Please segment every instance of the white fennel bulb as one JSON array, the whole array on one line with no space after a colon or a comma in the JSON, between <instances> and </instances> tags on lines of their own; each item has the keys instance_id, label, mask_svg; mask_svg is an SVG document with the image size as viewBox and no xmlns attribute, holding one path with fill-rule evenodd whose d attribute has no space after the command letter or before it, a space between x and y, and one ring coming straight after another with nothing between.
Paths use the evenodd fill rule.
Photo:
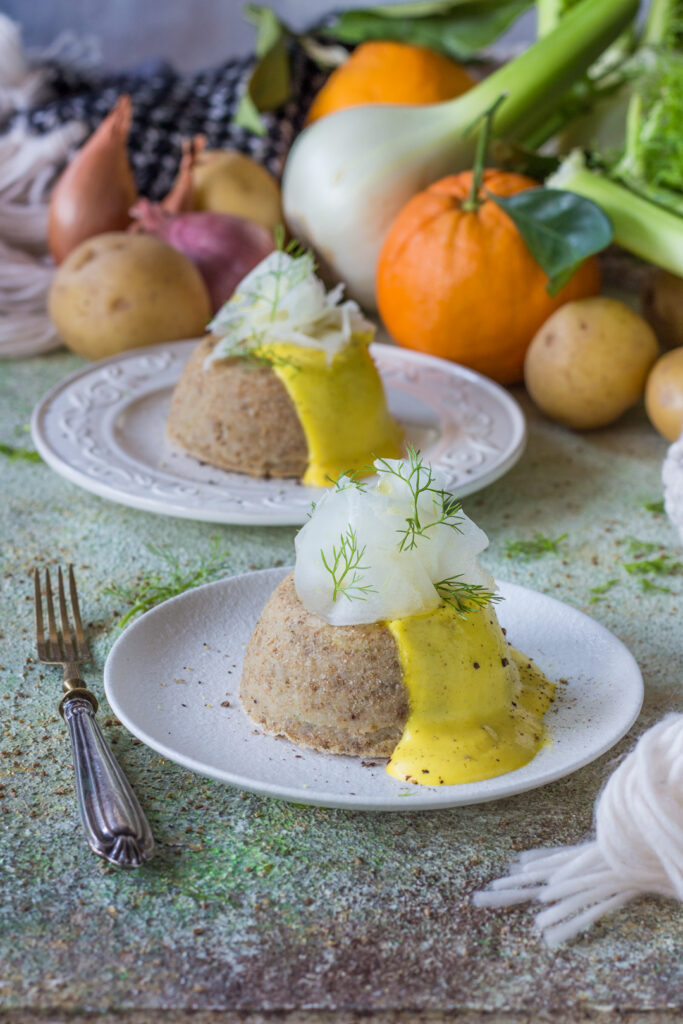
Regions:
<instances>
[{"instance_id":1,"label":"white fennel bulb","mask_svg":"<svg viewBox=\"0 0 683 1024\"><path fill-rule=\"evenodd\" d=\"M376 460L377 476L357 482L343 476L335 487L322 497L296 539L295 588L305 608L337 626L385 621L432 611L445 601L459 609L481 605L491 599L495 585L492 577L479 564L476 556L488 546L487 536L461 510L458 503L443 489L443 480L411 450L408 460Z\"/></svg>"},{"instance_id":2,"label":"white fennel bulb","mask_svg":"<svg viewBox=\"0 0 683 1024\"><path fill-rule=\"evenodd\" d=\"M294 236L313 247L329 272L347 283L350 293L368 308L373 308L376 263L383 239L402 206L416 192L445 174L471 167L475 138L472 127L501 95L506 95L496 114L494 132L508 138L521 138L547 117L569 86L577 80L636 14L638 0L582 0L564 16L560 26L469 91L455 99L430 106L374 105L355 107L326 116L305 129L295 142L286 162L282 186L284 215Z\"/></svg>"}]
</instances>

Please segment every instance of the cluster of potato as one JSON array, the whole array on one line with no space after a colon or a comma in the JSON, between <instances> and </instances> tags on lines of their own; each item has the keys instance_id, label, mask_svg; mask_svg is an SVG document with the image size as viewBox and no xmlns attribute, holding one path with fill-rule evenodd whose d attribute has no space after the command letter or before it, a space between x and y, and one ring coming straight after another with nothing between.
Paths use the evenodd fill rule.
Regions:
<instances>
[{"instance_id":1,"label":"cluster of potato","mask_svg":"<svg viewBox=\"0 0 683 1024\"><path fill-rule=\"evenodd\" d=\"M554 313L536 334L527 352L524 371L527 390L540 409L551 418L574 429L593 429L611 424L645 394L646 410L653 425L667 439L676 440L683 430L683 280L664 271L655 271L643 296L644 318L622 302L606 297L587 298L567 303ZM671 350L660 356L660 345Z\"/></svg>"},{"instance_id":2,"label":"cluster of potato","mask_svg":"<svg viewBox=\"0 0 683 1024\"><path fill-rule=\"evenodd\" d=\"M186 256L165 242L152 236L128 231L113 231L94 236L78 245L59 266L53 281L48 302L49 314L63 340L72 350L89 359L101 358L132 348L202 335L211 317L211 308L207 288L198 270ZM272 229L282 220L279 185L268 172L245 155L232 151L206 151L193 172L193 204L195 209L232 214L259 222Z\"/></svg>"}]
</instances>

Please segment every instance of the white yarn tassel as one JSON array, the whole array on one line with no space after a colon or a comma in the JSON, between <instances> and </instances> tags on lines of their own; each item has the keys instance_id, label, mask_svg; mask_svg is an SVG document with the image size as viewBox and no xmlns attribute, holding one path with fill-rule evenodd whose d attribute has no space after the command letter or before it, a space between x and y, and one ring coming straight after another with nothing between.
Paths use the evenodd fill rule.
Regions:
<instances>
[{"instance_id":1,"label":"white yarn tassel","mask_svg":"<svg viewBox=\"0 0 683 1024\"><path fill-rule=\"evenodd\" d=\"M69 156L86 134L86 126L73 121L45 134L32 134L22 119L18 119L11 129L0 137L0 357L33 355L58 347L61 343L47 315L47 296L55 266L46 258L48 201L51 188ZM78 42L70 35L59 38L48 51L30 61L24 53L19 26L0 13L0 123L26 109L38 100L50 70L42 65L47 59L82 67L93 66L96 56L92 41Z\"/></svg>"},{"instance_id":2,"label":"white yarn tassel","mask_svg":"<svg viewBox=\"0 0 683 1024\"><path fill-rule=\"evenodd\" d=\"M683 544L683 431L681 437L670 446L662 467L662 479L664 494L665 510L670 520L678 531Z\"/></svg>"},{"instance_id":3,"label":"white yarn tassel","mask_svg":"<svg viewBox=\"0 0 683 1024\"><path fill-rule=\"evenodd\" d=\"M549 946L555 947L589 928L599 918L639 895L649 893L683 901L683 714L672 714L646 732L633 750L612 774L595 804L596 841L555 850L537 849L524 853L513 863L510 875L493 882L489 890L475 893L472 901L479 907L503 907L535 899L550 906L535 917L535 923Z\"/></svg>"},{"instance_id":4,"label":"white yarn tassel","mask_svg":"<svg viewBox=\"0 0 683 1024\"><path fill-rule=\"evenodd\" d=\"M76 121L42 135L29 134L23 124L19 123L0 139L0 358L34 355L58 347L61 342L47 315L47 296L54 273L54 264L46 258L48 201L50 188L72 149L85 134L86 127Z\"/></svg>"},{"instance_id":5,"label":"white yarn tassel","mask_svg":"<svg viewBox=\"0 0 683 1024\"><path fill-rule=\"evenodd\" d=\"M70 122L48 133L40 135L30 133L25 124L20 122L0 138L0 238L8 244L44 254L47 244L47 217L49 193L54 180L65 164L70 154L86 133L86 127L79 122Z\"/></svg>"},{"instance_id":6,"label":"white yarn tassel","mask_svg":"<svg viewBox=\"0 0 683 1024\"><path fill-rule=\"evenodd\" d=\"M0 358L34 355L48 351L62 345L59 337L46 312L47 295L54 273L54 264L5 245L0 240Z\"/></svg>"}]
</instances>

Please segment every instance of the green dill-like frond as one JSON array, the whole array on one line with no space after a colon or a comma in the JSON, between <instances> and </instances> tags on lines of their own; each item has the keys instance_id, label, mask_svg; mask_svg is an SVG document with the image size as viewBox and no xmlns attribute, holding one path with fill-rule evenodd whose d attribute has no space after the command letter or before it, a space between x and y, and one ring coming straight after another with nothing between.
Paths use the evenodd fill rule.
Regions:
<instances>
[{"instance_id":1,"label":"green dill-like frond","mask_svg":"<svg viewBox=\"0 0 683 1024\"><path fill-rule=\"evenodd\" d=\"M246 366L251 366L254 368L265 366L272 368L288 369L296 373L301 372L301 365L293 359L283 356L267 345L242 351L240 355Z\"/></svg>"},{"instance_id":2,"label":"green dill-like frond","mask_svg":"<svg viewBox=\"0 0 683 1024\"><path fill-rule=\"evenodd\" d=\"M632 536L629 536L618 542L626 544L628 553L640 557L661 549L662 545L652 542L640 540Z\"/></svg>"},{"instance_id":3,"label":"green dill-like frond","mask_svg":"<svg viewBox=\"0 0 683 1024\"><path fill-rule=\"evenodd\" d=\"M505 553L508 558L536 558L549 553L558 554L559 545L569 534L564 533L553 540L537 531L532 540L511 540L505 542Z\"/></svg>"},{"instance_id":4,"label":"green dill-like frond","mask_svg":"<svg viewBox=\"0 0 683 1024\"><path fill-rule=\"evenodd\" d=\"M443 603L454 609L462 618L470 612L484 607L489 604L498 602L503 598L498 594L481 585L466 583L461 574L457 574L439 581L434 584L436 590Z\"/></svg>"},{"instance_id":5,"label":"green dill-like frond","mask_svg":"<svg viewBox=\"0 0 683 1024\"><path fill-rule=\"evenodd\" d=\"M670 588L656 584L645 578L640 580L641 589L643 593L647 593L658 592L670 594L672 593Z\"/></svg>"},{"instance_id":6,"label":"green dill-like frond","mask_svg":"<svg viewBox=\"0 0 683 1024\"><path fill-rule=\"evenodd\" d=\"M330 575L334 586L332 599L335 603L338 596L343 596L350 600L366 600L368 594L377 592L373 586L362 584L362 575L369 567L362 564L366 549L366 545L359 549L357 535L353 528L349 525L347 529L340 537L339 546L333 546L331 555L328 560L324 551L320 548L320 554L324 567Z\"/></svg>"},{"instance_id":7,"label":"green dill-like frond","mask_svg":"<svg viewBox=\"0 0 683 1024\"><path fill-rule=\"evenodd\" d=\"M605 583L597 585L589 589L589 593L592 595L589 603L595 603L601 601L604 595L618 583L618 578L613 578L606 581Z\"/></svg>"},{"instance_id":8,"label":"green dill-like frond","mask_svg":"<svg viewBox=\"0 0 683 1024\"><path fill-rule=\"evenodd\" d=\"M312 258L314 257L309 249L308 249L297 239L292 238L287 244L284 251L294 259L300 259L308 254ZM313 270L317 270L317 264L313 258Z\"/></svg>"},{"instance_id":9,"label":"green dill-like frond","mask_svg":"<svg viewBox=\"0 0 683 1024\"><path fill-rule=\"evenodd\" d=\"M160 603L183 592L220 576L227 568L228 550L222 547L220 537L213 537L208 551L194 568L183 568L177 555L165 545L147 544L147 549L163 563L163 568L152 572L141 580L130 586L114 585L106 588L104 592L111 595L118 601L130 606L119 622L120 627L125 626L129 621Z\"/></svg>"},{"instance_id":10,"label":"green dill-like frond","mask_svg":"<svg viewBox=\"0 0 683 1024\"><path fill-rule=\"evenodd\" d=\"M12 446L4 443L0 443L0 454L4 455L11 461L26 461L40 463L43 461L41 457L37 451L20 447Z\"/></svg>"},{"instance_id":11,"label":"green dill-like frond","mask_svg":"<svg viewBox=\"0 0 683 1024\"><path fill-rule=\"evenodd\" d=\"M406 518L406 529L398 531L400 538L399 551L411 550L416 547L418 537L425 537L430 529L439 525L446 525L459 532L461 504L451 493L435 486L435 478L431 466L425 463L419 451L409 444L407 448L407 458L394 466L382 458L376 460L377 472L395 476L407 484L410 490L413 504L412 514ZM420 499L425 494L433 494L435 501L437 518L429 522L423 522L420 517L419 505Z\"/></svg>"},{"instance_id":12,"label":"green dill-like frond","mask_svg":"<svg viewBox=\"0 0 683 1024\"><path fill-rule=\"evenodd\" d=\"M359 475L361 471L357 470L344 470L334 481L331 477L327 477L334 486L337 493L348 489L352 487L362 492L367 492L367 481L360 479Z\"/></svg>"}]
</instances>

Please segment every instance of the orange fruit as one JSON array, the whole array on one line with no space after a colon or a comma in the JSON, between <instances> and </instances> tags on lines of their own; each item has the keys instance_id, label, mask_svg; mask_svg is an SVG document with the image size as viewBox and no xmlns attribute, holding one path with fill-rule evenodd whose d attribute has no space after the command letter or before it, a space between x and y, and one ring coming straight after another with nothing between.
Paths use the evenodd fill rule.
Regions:
<instances>
[{"instance_id":1,"label":"orange fruit","mask_svg":"<svg viewBox=\"0 0 683 1024\"><path fill-rule=\"evenodd\" d=\"M461 209L472 188L472 172L445 177L411 199L399 213L383 243L378 262L376 285L377 307L391 336L401 345L461 363L507 385L522 380L525 352L539 328L557 308L570 300L598 294L600 285L599 264L594 256L584 261L561 291L552 298L546 291L547 277L532 256L510 218L483 193L480 208L471 212ZM537 186L532 179L516 174L487 169L483 179L484 190L504 196Z\"/></svg>"},{"instance_id":2,"label":"orange fruit","mask_svg":"<svg viewBox=\"0 0 683 1024\"><path fill-rule=\"evenodd\" d=\"M384 103L417 105L435 103L450 99L464 93L476 83L466 69L450 58L426 47L391 41L372 41L359 45L342 65L334 70L315 98L307 116L308 123L334 112L353 106Z\"/></svg>"}]
</instances>

